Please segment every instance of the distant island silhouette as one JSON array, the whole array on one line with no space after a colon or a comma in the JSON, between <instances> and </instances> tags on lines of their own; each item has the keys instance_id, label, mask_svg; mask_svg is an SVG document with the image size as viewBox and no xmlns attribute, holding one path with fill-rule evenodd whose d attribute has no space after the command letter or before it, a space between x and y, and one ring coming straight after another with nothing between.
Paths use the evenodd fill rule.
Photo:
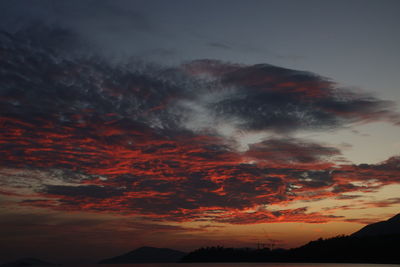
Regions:
<instances>
[{"instance_id":1,"label":"distant island silhouette","mask_svg":"<svg viewBox=\"0 0 400 267\"><path fill-rule=\"evenodd\" d=\"M177 262L181 260L187 253L167 248L142 247L122 255L107 259L102 260L98 263L103 264L116 264L137 263L162 263Z\"/></svg>"}]
</instances>

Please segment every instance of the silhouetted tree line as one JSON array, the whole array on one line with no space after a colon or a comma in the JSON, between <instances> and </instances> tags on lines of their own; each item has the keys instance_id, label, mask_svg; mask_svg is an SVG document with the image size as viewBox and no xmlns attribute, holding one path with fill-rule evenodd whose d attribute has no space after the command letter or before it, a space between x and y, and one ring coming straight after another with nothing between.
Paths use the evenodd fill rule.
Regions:
<instances>
[{"instance_id":1,"label":"silhouetted tree line","mask_svg":"<svg viewBox=\"0 0 400 267\"><path fill-rule=\"evenodd\" d=\"M400 235L385 235L383 236L368 236L364 237L348 236L339 236L327 239L319 239L297 248L287 250L283 249L276 249L272 250L268 248L259 249L241 248L226 248L219 246L201 248L190 253L183 257L182 262L325 262L348 263L400 263Z\"/></svg>"}]
</instances>

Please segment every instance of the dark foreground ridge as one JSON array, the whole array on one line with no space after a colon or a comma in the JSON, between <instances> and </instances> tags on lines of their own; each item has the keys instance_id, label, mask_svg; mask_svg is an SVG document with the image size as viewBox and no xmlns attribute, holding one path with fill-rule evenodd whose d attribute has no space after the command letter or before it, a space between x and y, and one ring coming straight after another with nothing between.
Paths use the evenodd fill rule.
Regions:
<instances>
[{"instance_id":1,"label":"dark foreground ridge","mask_svg":"<svg viewBox=\"0 0 400 267\"><path fill-rule=\"evenodd\" d=\"M102 260L98 263L103 264L115 264L136 263L160 263L175 262L179 262L186 253L172 249L164 248L142 247L122 255L107 259Z\"/></svg>"},{"instance_id":2,"label":"dark foreground ridge","mask_svg":"<svg viewBox=\"0 0 400 267\"><path fill-rule=\"evenodd\" d=\"M341 236L328 239L318 239L298 248L287 250L281 249L275 250L271 250L267 248L255 250L253 249L241 249L217 247L212 247L202 248L190 253L183 258L181 262L313 262L336 263L400 263L400 256L398 244L400 243L400 235L387 235L383 236L356 237L348 236Z\"/></svg>"},{"instance_id":3,"label":"dark foreground ridge","mask_svg":"<svg viewBox=\"0 0 400 267\"><path fill-rule=\"evenodd\" d=\"M192 252L182 258L182 262L296 262L351 263L400 263L400 255L399 251L400 237L400 215L396 216L386 221L366 226L361 230L349 236L340 236L327 239L320 239L310 242L303 246L289 250L279 249L272 250L267 248L257 250L248 248L242 249L215 247L202 248Z\"/></svg>"}]
</instances>

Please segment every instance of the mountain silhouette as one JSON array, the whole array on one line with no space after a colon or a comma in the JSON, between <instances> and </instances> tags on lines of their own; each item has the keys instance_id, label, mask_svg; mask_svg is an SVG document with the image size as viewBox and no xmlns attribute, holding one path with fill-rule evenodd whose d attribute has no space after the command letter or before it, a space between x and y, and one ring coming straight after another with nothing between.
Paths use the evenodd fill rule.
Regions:
<instances>
[{"instance_id":1,"label":"mountain silhouette","mask_svg":"<svg viewBox=\"0 0 400 267\"><path fill-rule=\"evenodd\" d=\"M25 266L43 266L52 265L56 265L56 264L43 261L39 259L33 258L23 258L12 262L10 262L0 265L0 267L8 267Z\"/></svg>"},{"instance_id":2,"label":"mountain silhouette","mask_svg":"<svg viewBox=\"0 0 400 267\"><path fill-rule=\"evenodd\" d=\"M352 234L351 236L355 236L359 237L364 236L388 235L393 234L400 234L400 213L385 221L381 221L376 223L370 224L364 227L358 231Z\"/></svg>"},{"instance_id":3,"label":"mountain silhouette","mask_svg":"<svg viewBox=\"0 0 400 267\"><path fill-rule=\"evenodd\" d=\"M122 255L107 259L102 260L98 263L103 264L114 264L137 263L157 263L164 262L162 263L171 262L177 262L181 260L181 259L186 253L172 249L164 248L145 247L141 247L137 249Z\"/></svg>"}]
</instances>

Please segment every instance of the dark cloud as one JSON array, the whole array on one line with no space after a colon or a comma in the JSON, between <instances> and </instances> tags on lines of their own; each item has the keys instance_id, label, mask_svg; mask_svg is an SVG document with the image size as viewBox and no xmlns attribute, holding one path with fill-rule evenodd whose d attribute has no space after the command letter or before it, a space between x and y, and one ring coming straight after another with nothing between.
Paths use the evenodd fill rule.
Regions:
<instances>
[{"instance_id":1,"label":"dark cloud","mask_svg":"<svg viewBox=\"0 0 400 267\"><path fill-rule=\"evenodd\" d=\"M260 130L267 129L282 132L286 132L301 129L329 129L343 126L349 123L371 121L384 119L397 124L399 120L398 114L393 113L394 103L382 100L366 95L358 94L342 88L337 88L336 84L328 79L309 72L287 69L265 64L260 64L249 66L227 63L211 60L202 60L184 65L188 72L195 75L202 74L207 74L217 78L226 86L233 86L237 89L234 94L210 106L216 114L227 119L234 118L239 121L239 127L248 130Z\"/></svg>"},{"instance_id":2,"label":"dark cloud","mask_svg":"<svg viewBox=\"0 0 400 267\"><path fill-rule=\"evenodd\" d=\"M338 198L336 199L343 200L349 200L353 199L360 198L363 196L361 195L341 195L335 198Z\"/></svg>"},{"instance_id":3,"label":"dark cloud","mask_svg":"<svg viewBox=\"0 0 400 267\"><path fill-rule=\"evenodd\" d=\"M323 223L337 219L341 218L341 216L325 215L315 212L307 213L307 208L300 208L296 209L292 209L276 211L270 212L271 211L262 210L246 213L235 213L226 216L220 219L221 222L228 222L234 224L246 224L263 223L286 222L298 222L319 223Z\"/></svg>"},{"instance_id":4,"label":"dark cloud","mask_svg":"<svg viewBox=\"0 0 400 267\"><path fill-rule=\"evenodd\" d=\"M110 1L104 0L96 1L90 0L62 2L47 0L42 1L34 0L32 1L0 1L0 9L2 13L0 17L0 29L22 35L28 35L37 41L42 42L46 40L47 46L51 45L58 50L62 48L69 48L67 56L72 56L77 52L81 55L88 56L94 54L100 54L110 61L125 61L129 58L136 57L151 59L157 59L154 54L171 56L171 50L165 50L164 46L160 45L166 38L161 27L140 10L138 3L129 1ZM68 39L68 34L58 35L60 28L74 33L80 40L74 40ZM52 34L43 32L39 28L47 28L54 29ZM75 46L79 43L79 49Z\"/></svg>"},{"instance_id":5,"label":"dark cloud","mask_svg":"<svg viewBox=\"0 0 400 267\"><path fill-rule=\"evenodd\" d=\"M366 224L366 225L376 223L380 221L382 221L382 219L380 218L373 219L369 218L351 218L344 220L347 222L355 223Z\"/></svg>"},{"instance_id":6,"label":"dark cloud","mask_svg":"<svg viewBox=\"0 0 400 267\"><path fill-rule=\"evenodd\" d=\"M16 112L22 121L37 119L31 123L37 124L41 116L64 122L95 120L99 121L124 120L130 124L139 122L151 127L167 130L176 130L203 131L206 127L215 134L224 122L240 130L270 130L281 133L297 130L309 130L341 127L353 122L390 119L395 120L397 116L392 110L390 102L336 88L333 83L314 74L266 65L243 66L212 61L200 61L184 65L183 68L193 75L196 71L212 73L218 77L218 81L200 81L195 77L185 74L179 69L168 69L132 63L128 66L114 66L98 58L80 59L65 59L56 51L52 52L45 44L21 37L14 37L4 33L2 37L4 59L3 66L3 86L1 94L7 101L4 113ZM50 35L68 36L63 30L59 32L51 30ZM29 118L24 118L28 113L23 110L29 110ZM52 42L58 38L47 38ZM30 116L33 111L37 116Z\"/></svg>"},{"instance_id":7,"label":"dark cloud","mask_svg":"<svg viewBox=\"0 0 400 267\"><path fill-rule=\"evenodd\" d=\"M305 140L290 138L287 134L297 130L312 130L347 126L353 122L362 122L397 118L385 101L339 88L332 82L315 74L267 65L248 66L209 60L196 61L174 68L170 68L134 61L129 64L113 64L99 57L67 57L56 49L64 38L74 40L79 37L50 29L49 36L60 36L60 41L55 40L47 47L48 39L32 40L29 35L0 33L0 81L1 165L8 167L0 172L1 194L20 199L19 205L67 211L84 211L142 216L155 221L213 221L231 223L248 223L282 221L324 222L334 218L327 215L308 213L304 210L273 213L268 210L257 210L261 206L287 203L299 200L306 201L339 196L347 192L362 192L375 190L385 185L399 182L399 160L397 156L383 163L371 165L337 165L334 158L340 154L338 148ZM271 130L287 137L272 138L250 145L246 151L236 151L238 140L232 135L223 133L227 127L243 133L259 130ZM248 210L256 210L252 219L248 219Z\"/></svg>"},{"instance_id":8,"label":"dark cloud","mask_svg":"<svg viewBox=\"0 0 400 267\"><path fill-rule=\"evenodd\" d=\"M367 202L366 205L370 207L379 207L381 208L386 207L390 207L394 205L400 204L400 199L399 197L395 197L393 198L389 198L384 200L371 202Z\"/></svg>"},{"instance_id":9,"label":"dark cloud","mask_svg":"<svg viewBox=\"0 0 400 267\"><path fill-rule=\"evenodd\" d=\"M215 165L211 167L203 167L201 172L197 170L200 165L193 163L186 166L184 173L181 169L172 170L167 166L154 169L150 167L141 170L148 175L133 176L112 174L108 180L91 180L92 185L47 186L38 193L39 199L22 201L23 205L48 208L66 211L84 211L114 213L143 216L156 221L211 221L235 223L248 223L286 221L325 222L337 218L328 214L307 213L304 209L302 213L271 212L267 209L260 211L249 211L249 208L271 204L286 203L299 200L308 201L330 197L348 199L347 195L341 194L350 192L357 193L370 190L375 190L389 183L385 181L390 173L391 183L398 183L398 169L391 173L383 171L370 178L364 176L360 169L343 170L352 166L337 167L323 170L306 170L300 165L295 164L290 168L284 165L260 166L243 164L239 165ZM375 203L359 203L363 206L374 207L390 206L398 203L398 198ZM140 169L136 169L132 172L140 173ZM338 209L344 210L348 208L343 206ZM375 179L370 184L367 179ZM249 216L248 212L257 216ZM96 172L102 171L96 168Z\"/></svg>"},{"instance_id":10,"label":"dark cloud","mask_svg":"<svg viewBox=\"0 0 400 267\"><path fill-rule=\"evenodd\" d=\"M122 196L125 191L114 187L108 187L92 185L80 186L72 186L50 185L45 185L43 191L46 194L53 195L70 197L75 198L111 198L117 196Z\"/></svg>"},{"instance_id":11,"label":"dark cloud","mask_svg":"<svg viewBox=\"0 0 400 267\"><path fill-rule=\"evenodd\" d=\"M207 44L209 46L215 48L226 50L233 49L230 46L223 43L217 42L211 42Z\"/></svg>"},{"instance_id":12,"label":"dark cloud","mask_svg":"<svg viewBox=\"0 0 400 267\"><path fill-rule=\"evenodd\" d=\"M203 59L201 60L197 60L189 62L183 64L183 69L184 67L185 71L193 75L202 75L206 74L211 76L214 77L219 77L232 72L239 70L244 66L240 64L230 63L224 63L218 60L207 59Z\"/></svg>"},{"instance_id":13,"label":"dark cloud","mask_svg":"<svg viewBox=\"0 0 400 267\"><path fill-rule=\"evenodd\" d=\"M124 3L113 2L105 0L96 1L90 0L85 0L77 2L56 2L49 0L40 1L34 0L29 2L29 9L26 1L10 2L1 1L0 6L4 12L1 20L3 27L6 26L8 30L18 26L22 28L27 25L40 21L47 24L70 28L81 33L89 34L93 36L102 32L106 34L112 34L112 32L129 32L133 30L148 32L154 31L157 27L144 15L134 9L135 5L124 5Z\"/></svg>"},{"instance_id":14,"label":"dark cloud","mask_svg":"<svg viewBox=\"0 0 400 267\"><path fill-rule=\"evenodd\" d=\"M314 163L340 154L340 151L336 148L322 145L305 140L295 139L271 139L263 141L262 142L250 145L248 150L246 152L246 156L261 160L280 163Z\"/></svg>"}]
</instances>

